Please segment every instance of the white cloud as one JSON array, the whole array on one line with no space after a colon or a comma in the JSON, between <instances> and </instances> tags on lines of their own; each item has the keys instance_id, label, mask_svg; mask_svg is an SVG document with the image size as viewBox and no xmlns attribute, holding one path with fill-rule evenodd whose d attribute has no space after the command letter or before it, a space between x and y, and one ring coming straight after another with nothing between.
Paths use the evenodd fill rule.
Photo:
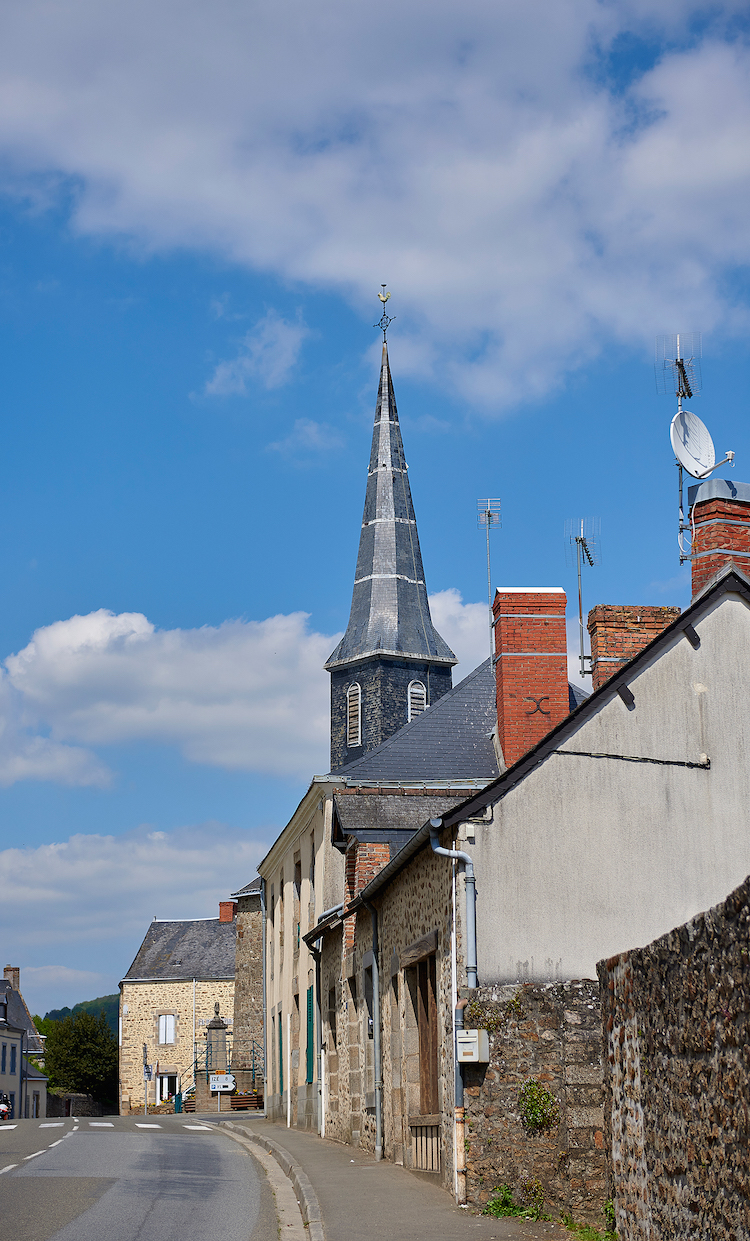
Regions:
<instances>
[{"instance_id":1,"label":"white cloud","mask_svg":"<svg viewBox=\"0 0 750 1241\"><path fill-rule=\"evenodd\" d=\"M273 617L263 621L228 621L216 628L158 631L142 614L99 611L40 628L22 651L6 659L7 683L14 696L17 729L49 731L52 741L31 737L24 762L8 759L8 778L54 778L51 753L69 783L101 782L103 769L88 751L66 750L66 746L98 747L135 740L176 746L188 760L231 769L304 777L327 769L328 731L328 677L322 666L341 635L323 635L309 631L305 613ZM41 750L35 769L33 744L38 741Z\"/></svg>"},{"instance_id":2,"label":"white cloud","mask_svg":"<svg viewBox=\"0 0 750 1241\"><path fill-rule=\"evenodd\" d=\"M281 386L286 382L297 360L301 346L309 331L302 321L290 322L282 318L272 309L244 336L238 356L231 361L223 361L218 364L211 379L205 385L205 395L225 396L246 394L248 380L258 379L269 389Z\"/></svg>"},{"instance_id":3,"label":"white cloud","mask_svg":"<svg viewBox=\"0 0 750 1241\"><path fill-rule=\"evenodd\" d=\"M278 830L269 826L265 841L252 840L244 833L213 822L165 833L144 827L119 837L104 835L75 835L62 842L30 848L5 849L0 854L4 886L0 925L8 959L21 965L21 990L33 1011L44 1011L115 991L117 983L128 969L152 919L218 917L218 903L256 876L257 865Z\"/></svg>"},{"instance_id":4,"label":"white cloud","mask_svg":"<svg viewBox=\"0 0 750 1241\"><path fill-rule=\"evenodd\" d=\"M330 424L302 418L295 421L292 431L283 439L267 445L268 450L276 451L286 456L298 458L306 456L311 453L332 452L343 446L344 440Z\"/></svg>"},{"instance_id":5,"label":"white cloud","mask_svg":"<svg viewBox=\"0 0 750 1241\"><path fill-rule=\"evenodd\" d=\"M728 1L710 8L686 0L526 1L385 0L377 9L340 0L241 3L237 0L112 0L30 0L6 8L0 52L0 146L14 194L27 190L38 210L63 187L73 190L75 228L85 233L131 236L145 247L204 247L278 278L339 291L364 311L385 274L397 295L403 366L441 378L490 409L542 394L612 340L638 343L689 322L738 332L748 320L726 275L750 260L745 211L750 185L750 50L729 20L745 6ZM234 361L220 364L208 390L241 393L249 377L279 383L287 367L253 339ZM622 33L661 47L655 67L622 87L607 78L607 57Z\"/></svg>"},{"instance_id":6,"label":"white cloud","mask_svg":"<svg viewBox=\"0 0 750 1241\"><path fill-rule=\"evenodd\" d=\"M489 618L487 603L464 603L461 593L453 587L428 596L433 624L457 657L459 663L454 670L454 685L482 662L489 657Z\"/></svg>"},{"instance_id":7,"label":"white cloud","mask_svg":"<svg viewBox=\"0 0 750 1241\"><path fill-rule=\"evenodd\" d=\"M110 781L110 773L105 765L90 751L80 747L61 743L36 732L25 723L21 696L14 690L6 673L0 668L0 786L7 786L21 780L32 779L74 786L92 786L105 787Z\"/></svg>"}]
</instances>

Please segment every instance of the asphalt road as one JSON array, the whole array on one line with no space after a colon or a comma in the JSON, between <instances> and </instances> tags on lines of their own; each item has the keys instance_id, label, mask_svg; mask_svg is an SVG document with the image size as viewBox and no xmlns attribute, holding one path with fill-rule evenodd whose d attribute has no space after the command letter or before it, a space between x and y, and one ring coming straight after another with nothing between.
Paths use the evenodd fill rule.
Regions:
<instances>
[{"instance_id":1,"label":"asphalt road","mask_svg":"<svg viewBox=\"0 0 750 1241\"><path fill-rule=\"evenodd\" d=\"M51 1120L21 1120L0 1128L0 1218L14 1241L178 1241L277 1241L277 1221L271 1192L263 1169L245 1150L197 1117L173 1116Z\"/></svg>"}]
</instances>

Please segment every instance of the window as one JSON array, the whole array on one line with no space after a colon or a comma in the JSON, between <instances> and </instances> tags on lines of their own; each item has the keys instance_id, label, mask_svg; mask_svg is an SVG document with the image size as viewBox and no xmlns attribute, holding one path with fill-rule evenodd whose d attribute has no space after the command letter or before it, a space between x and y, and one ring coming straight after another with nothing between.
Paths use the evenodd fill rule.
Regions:
<instances>
[{"instance_id":1,"label":"window","mask_svg":"<svg viewBox=\"0 0 750 1241\"><path fill-rule=\"evenodd\" d=\"M173 1044L175 1041L175 1018L174 1014L164 1014L159 1016L158 1023L159 1021L158 1038L159 1044Z\"/></svg>"},{"instance_id":2,"label":"window","mask_svg":"<svg viewBox=\"0 0 750 1241\"><path fill-rule=\"evenodd\" d=\"M419 681L411 681L408 687L408 722L423 713L427 705L427 695L425 685Z\"/></svg>"},{"instance_id":3,"label":"window","mask_svg":"<svg viewBox=\"0 0 750 1241\"><path fill-rule=\"evenodd\" d=\"M328 1022L330 1034L330 1044L329 1051L336 1054L337 1048L337 1031L336 1008L336 987L329 989L328 998Z\"/></svg>"},{"instance_id":4,"label":"window","mask_svg":"<svg viewBox=\"0 0 750 1241\"><path fill-rule=\"evenodd\" d=\"M11 1044L10 1053L10 1075L14 1075L16 1073L17 1061L17 1047L15 1044Z\"/></svg>"},{"instance_id":5,"label":"window","mask_svg":"<svg viewBox=\"0 0 750 1241\"><path fill-rule=\"evenodd\" d=\"M7 1044L3 1042L2 1047L0 1063L0 1072L4 1075L7 1071Z\"/></svg>"},{"instance_id":6,"label":"window","mask_svg":"<svg viewBox=\"0 0 750 1241\"><path fill-rule=\"evenodd\" d=\"M347 747L356 747L361 746L361 688L358 683L354 683L347 689Z\"/></svg>"},{"instance_id":7,"label":"window","mask_svg":"<svg viewBox=\"0 0 750 1241\"><path fill-rule=\"evenodd\" d=\"M313 1082L314 1072L315 1044L314 1046L314 989L311 985L307 990L307 1008L306 1012L307 1022L306 1067L306 1082L309 1084Z\"/></svg>"},{"instance_id":8,"label":"window","mask_svg":"<svg viewBox=\"0 0 750 1241\"><path fill-rule=\"evenodd\" d=\"M422 1114L436 1114L439 1110L438 1087L438 1038L436 956L431 955L417 965L417 1009L420 1067L420 1104Z\"/></svg>"}]
</instances>

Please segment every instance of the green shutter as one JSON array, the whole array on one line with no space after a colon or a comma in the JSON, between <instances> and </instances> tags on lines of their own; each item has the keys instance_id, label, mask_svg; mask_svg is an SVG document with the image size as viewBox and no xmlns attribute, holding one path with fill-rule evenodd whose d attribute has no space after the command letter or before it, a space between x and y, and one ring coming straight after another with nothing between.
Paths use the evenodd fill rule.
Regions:
<instances>
[{"instance_id":1,"label":"green shutter","mask_svg":"<svg viewBox=\"0 0 750 1241\"><path fill-rule=\"evenodd\" d=\"M314 1058L314 1000L313 995L314 989L311 985L307 991L307 1035L306 1058L306 1081L308 1084L313 1082Z\"/></svg>"}]
</instances>

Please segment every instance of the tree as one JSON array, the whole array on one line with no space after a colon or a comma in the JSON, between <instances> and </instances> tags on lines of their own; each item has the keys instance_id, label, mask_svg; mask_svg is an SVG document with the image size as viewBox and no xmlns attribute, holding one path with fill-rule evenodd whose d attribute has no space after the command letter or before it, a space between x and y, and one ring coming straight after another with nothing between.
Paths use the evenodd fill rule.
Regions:
<instances>
[{"instance_id":1,"label":"tree","mask_svg":"<svg viewBox=\"0 0 750 1241\"><path fill-rule=\"evenodd\" d=\"M118 1043L110 1028L104 1011L97 1017L85 1011L66 1017L61 1022L45 1021L47 1036L44 1055L45 1068L53 1088L86 1093L103 1103L113 1102L117 1096L118 1072Z\"/></svg>"}]
</instances>

